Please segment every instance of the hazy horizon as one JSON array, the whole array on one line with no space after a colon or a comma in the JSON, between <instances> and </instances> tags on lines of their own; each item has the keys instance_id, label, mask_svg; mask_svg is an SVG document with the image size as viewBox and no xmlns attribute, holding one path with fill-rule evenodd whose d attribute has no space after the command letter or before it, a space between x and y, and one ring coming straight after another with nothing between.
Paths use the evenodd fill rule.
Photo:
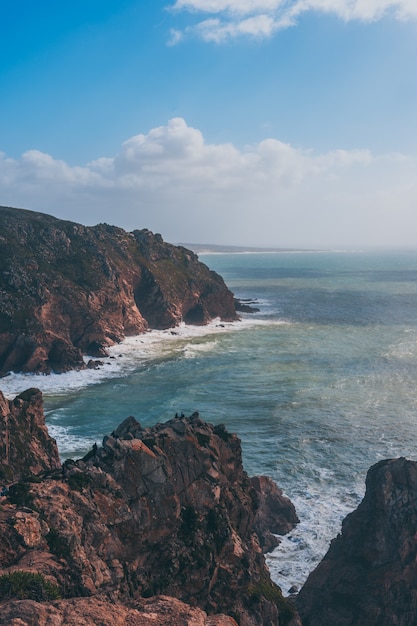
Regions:
<instances>
[{"instance_id":1,"label":"hazy horizon","mask_svg":"<svg viewBox=\"0 0 417 626\"><path fill-rule=\"evenodd\" d=\"M2 90L0 125L0 205L31 209L89 225L107 221L128 230L144 228L161 233L166 241L208 241L216 245L310 249L381 247L397 248L414 246L417 223L417 103L417 5L407 0L340 0L336 3L295 0L118 0L90 0L87 6L79 0L65 6L46 0L42 4L22 6L7 2L0 8L0 71Z\"/></svg>"}]
</instances>

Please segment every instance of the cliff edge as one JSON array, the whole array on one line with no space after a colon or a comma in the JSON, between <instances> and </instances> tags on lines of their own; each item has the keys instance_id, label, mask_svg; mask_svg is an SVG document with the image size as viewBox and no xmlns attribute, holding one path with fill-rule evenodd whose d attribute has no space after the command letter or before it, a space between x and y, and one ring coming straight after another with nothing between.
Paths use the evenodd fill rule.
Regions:
<instances>
[{"instance_id":1,"label":"cliff edge","mask_svg":"<svg viewBox=\"0 0 417 626\"><path fill-rule=\"evenodd\" d=\"M409 626L417 623L417 463L403 458L380 461L370 469L367 476L365 497L357 509L344 520L341 533L332 543L328 552L320 564L310 575L298 597L297 604L304 626Z\"/></svg>"},{"instance_id":2,"label":"cliff edge","mask_svg":"<svg viewBox=\"0 0 417 626\"><path fill-rule=\"evenodd\" d=\"M268 516L276 505L269 481L260 479L255 490L242 466L240 440L223 426L207 424L195 413L189 417L176 418L150 428L142 428L135 418L129 417L110 435L104 438L102 446L94 446L81 461L68 460L62 466L56 463L56 444L52 439L47 442L51 449L51 463L39 473L31 473L35 461L30 455L28 468L24 470L21 462L9 453L9 476L14 475L15 481L1 498L0 519L0 614L11 621L33 614L55 617L82 614L86 596L91 616L105 601L117 605L121 620L134 617L137 611L156 615L156 598L163 596L180 601L175 610L189 612L190 620L165 622L170 623L253 626L299 624L295 609L283 597L278 587L271 581L260 544L261 529L256 531L258 514L263 500L268 501ZM29 431L36 411L38 425L44 421L40 391L32 390L8 405L0 415L0 447L5 450L5 421L9 423L8 444L10 449L26 435L30 444L35 435ZM297 521L294 507L279 494L278 506L283 513L283 525L291 529ZM42 608L30 603L42 602Z\"/></svg>"},{"instance_id":3,"label":"cliff edge","mask_svg":"<svg viewBox=\"0 0 417 626\"><path fill-rule=\"evenodd\" d=\"M12 371L50 373L86 367L82 355L97 357L106 355L106 347L120 341L126 336L139 334L150 328L165 329L183 322L191 324L204 324L217 317L227 321L238 319L233 296L220 276L201 263L192 251L165 243L161 236L144 229L129 233L120 228L106 224L88 227L40 213L0 206L0 376Z\"/></svg>"}]
</instances>

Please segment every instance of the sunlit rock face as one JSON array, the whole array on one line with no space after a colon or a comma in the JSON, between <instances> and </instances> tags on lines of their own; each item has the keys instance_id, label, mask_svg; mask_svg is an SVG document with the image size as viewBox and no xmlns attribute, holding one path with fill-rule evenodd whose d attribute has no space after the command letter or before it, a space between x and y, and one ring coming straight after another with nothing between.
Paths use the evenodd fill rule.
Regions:
<instances>
[{"instance_id":1,"label":"sunlit rock face","mask_svg":"<svg viewBox=\"0 0 417 626\"><path fill-rule=\"evenodd\" d=\"M204 324L216 317L226 320L237 320L233 295L226 287L221 277L207 268L192 251L165 243L161 236L144 229L129 233L119 228L105 224L87 227L40 213L4 207L0 207L0 376L10 371L37 372L59 372L86 367L82 355L105 356L107 347L129 335L139 334L150 328L162 329L172 327L183 321L192 324Z\"/></svg>"},{"instance_id":2,"label":"sunlit rock face","mask_svg":"<svg viewBox=\"0 0 417 626\"><path fill-rule=\"evenodd\" d=\"M141 626L171 626L175 625L202 626L238 626L236 621L229 616L222 615L210 616L200 609L188 605L172 597L160 596L132 603L132 607L98 598L75 598L56 601L52 603L36 602L32 600L8 601L1 606L0 624L22 626L31 626L35 624L52 624L56 626L98 626L124 626L128 625Z\"/></svg>"}]
</instances>

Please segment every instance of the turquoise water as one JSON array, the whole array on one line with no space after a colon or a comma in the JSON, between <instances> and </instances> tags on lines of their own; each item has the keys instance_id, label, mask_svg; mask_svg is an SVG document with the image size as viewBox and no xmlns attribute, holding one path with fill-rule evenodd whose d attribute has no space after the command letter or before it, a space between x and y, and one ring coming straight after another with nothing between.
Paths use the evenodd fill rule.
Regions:
<instances>
[{"instance_id":1,"label":"turquoise water","mask_svg":"<svg viewBox=\"0 0 417 626\"><path fill-rule=\"evenodd\" d=\"M0 386L9 395L29 386L38 386L44 391L48 426L58 441L62 457L80 456L130 414L146 425L171 418L177 412L191 413L197 409L206 421L224 423L241 437L245 467L249 474L269 474L295 503L302 522L267 559L273 576L286 592L294 583L300 586L340 529L341 519L358 504L363 494L366 469L381 458L405 456L416 460L417 392L415 382L417 367L417 251L380 253L348 252L207 255L200 258L221 274L238 297L257 300L260 311L237 324L214 323L203 329L180 328L173 332L150 333L115 347L102 370L47 377L9 376Z\"/></svg>"}]
</instances>

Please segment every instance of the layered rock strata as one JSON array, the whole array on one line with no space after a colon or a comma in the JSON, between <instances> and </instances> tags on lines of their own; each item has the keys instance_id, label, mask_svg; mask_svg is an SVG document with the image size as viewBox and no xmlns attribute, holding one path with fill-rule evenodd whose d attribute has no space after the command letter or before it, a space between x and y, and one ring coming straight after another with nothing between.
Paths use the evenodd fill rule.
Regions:
<instances>
[{"instance_id":1,"label":"layered rock strata","mask_svg":"<svg viewBox=\"0 0 417 626\"><path fill-rule=\"evenodd\" d=\"M260 479L257 491L242 468L240 440L221 426L208 425L196 413L187 418L176 418L152 428L144 428L132 417L128 418L109 436L105 437L101 447L96 446L80 461L65 461L64 466L56 466L56 450L52 453L50 466L35 476L12 464L14 457L9 455L10 468L18 480L2 498L0 514L0 596L5 584L23 585L23 581L14 581L13 572L40 574L64 599L58 601L47 586L37 581L37 596L23 594L22 604L3 595L3 600L11 600L0 609L1 615L13 615L16 620L29 611L27 601L39 599L46 603L59 624L60 615L84 610L75 598L92 597L91 612L98 602L113 602L120 612L144 610L144 599L162 595L176 598L196 609L195 620L168 623L233 625L233 619L241 626L299 624L295 611L270 579L255 527L262 498L272 498L268 480L267 495L263 494L264 479ZM31 442L30 428L36 406L38 424L43 418L40 392L32 390L8 405L9 413L20 410L20 419L8 433L10 447L26 433ZM283 525L295 514L290 503L291 512L283 515ZM227 621L212 622L207 616L215 616Z\"/></svg>"},{"instance_id":2,"label":"layered rock strata","mask_svg":"<svg viewBox=\"0 0 417 626\"><path fill-rule=\"evenodd\" d=\"M204 324L216 317L226 321L237 319L233 295L227 288L222 278L202 263L192 251L165 243L160 235L144 230L136 230L131 233L107 224L87 227L40 213L0 206L0 376L10 371L37 372L59 372L86 367L82 355L104 356L108 346L120 341L126 336L142 333L150 328L161 329L173 327L179 323Z\"/></svg>"}]
</instances>

